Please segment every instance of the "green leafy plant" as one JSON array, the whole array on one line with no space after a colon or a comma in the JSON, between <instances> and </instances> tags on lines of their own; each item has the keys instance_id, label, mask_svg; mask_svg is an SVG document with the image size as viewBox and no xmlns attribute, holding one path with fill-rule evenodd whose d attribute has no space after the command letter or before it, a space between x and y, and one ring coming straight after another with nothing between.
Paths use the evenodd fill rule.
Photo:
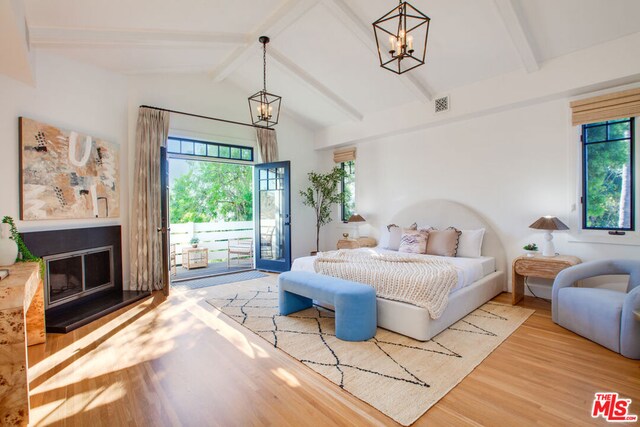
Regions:
<instances>
[{"instance_id":1,"label":"green leafy plant","mask_svg":"<svg viewBox=\"0 0 640 427\"><path fill-rule=\"evenodd\" d=\"M190 240L190 242L192 245L196 245L198 244L200 240L197 236L193 236Z\"/></svg>"},{"instance_id":2,"label":"green leafy plant","mask_svg":"<svg viewBox=\"0 0 640 427\"><path fill-rule=\"evenodd\" d=\"M9 224L10 228L11 235L11 239L15 241L18 247L18 257L15 262L39 262L41 273L43 278L44 274L44 262L41 258L34 256L26 246L23 241L18 231L14 221L12 217L8 216L3 216L2 223Z\"/></svg>"},{"instance_id":3,"label":"green leafy plant","mask_svg":"<svg viewBox=\"0 0 640 427\"><path fill-rule=\"evenodd\" d=\"M299 192L303 199L302 201L304 205L311 207L315 210L316 220L316 251L319 251L319 233L322 226L332 222L331 209L332 205L342 203L345 197L344 193L338 190L339 185L345 173L341 168L336 166L328 173L324 173L309 172L308 176L311 186Z\"/></svg>"},{"instance_id":4,"label":"green leafy plant","mask_svg":"<svg viewBox=\"0 0 640 427\"><path fill-rule=\"evenodd\" d=\"M538 248L537 244L533 243L530 243L526 245L522 248L525 250L533 251L537 251L538 249Z\"/></svg>"}]
</instances>

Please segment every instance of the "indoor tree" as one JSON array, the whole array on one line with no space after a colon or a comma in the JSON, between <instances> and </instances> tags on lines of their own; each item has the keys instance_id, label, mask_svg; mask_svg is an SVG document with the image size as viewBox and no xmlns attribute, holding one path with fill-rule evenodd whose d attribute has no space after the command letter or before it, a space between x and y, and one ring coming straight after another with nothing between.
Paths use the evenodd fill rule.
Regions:
<instances>
[{"instance_id":1,"label":"indoor tree","mask_svg":"<svg viewBox=\"0 0 640 427\"><path fill-rule=\"evenodd\" d=\"M338 189L339 185L345 174L345 172L337 166L327 173L308 172L308 178L311 185L304 190L299 192L303 199L303 204L311 207L315 210L316 220L316 253L319 249L319 236L320 228L332 221L331 214L331 209L332 205L344 202L344 193Z\"/></svg>"}]
</instances>

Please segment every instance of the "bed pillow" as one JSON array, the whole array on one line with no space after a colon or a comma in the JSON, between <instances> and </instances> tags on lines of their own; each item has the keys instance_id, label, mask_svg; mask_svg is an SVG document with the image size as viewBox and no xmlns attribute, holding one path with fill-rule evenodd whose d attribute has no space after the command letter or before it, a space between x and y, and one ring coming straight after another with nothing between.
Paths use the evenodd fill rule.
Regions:
<instances>
[{"instance_id":1,"label":"bed pillow","mask_svg":"<svg viewBox=\"0 0 640 427\"><path fill-rule=\"evenodd\" d=\"M429 236L427 244L427 249L426 253L429 255L445 256L450 257L455 257L457 252L459 240L461 233L460 231L452 227L445 230L432 230L429 232Z\"/></svg>"},{"instance_id":2,"label":"bed pillow","mask_svg":"<svg viewBox=\"0 0 640 427\"><path fill-rule=\"evenodd\" d=\"M477 258L481 257L481 252L484 234L486 229L482 228L481 229L469 230L461 230L462 234L460 235L457 253L456 256L460 257Z\"/></svg>"},{"instance_id":3,"label":"bed pillow","mask_svg":"<svg viewBox=\"0 0 640 427\"><path fill-rule=\"evenodd\" d=\"M394 224L387 225L389 235L388 246L381 246L386 249L398 251L399 249L402 237L403 229L398 226ZM409 230L417 230L417 224L415 223L407 228Z\"/></svg>"},{"instance_id":4,"label":"bed pillow","mask_svg":"<svg viewBox=\"0 0 640 427\"><path fill-rule=\"evenodd\" d=\"M425 254L429 235L428 231L424 230L420 230L404 229L401 238L401 242L398 251L401 252L408 253Z\"/></svg>"}]
</instances>

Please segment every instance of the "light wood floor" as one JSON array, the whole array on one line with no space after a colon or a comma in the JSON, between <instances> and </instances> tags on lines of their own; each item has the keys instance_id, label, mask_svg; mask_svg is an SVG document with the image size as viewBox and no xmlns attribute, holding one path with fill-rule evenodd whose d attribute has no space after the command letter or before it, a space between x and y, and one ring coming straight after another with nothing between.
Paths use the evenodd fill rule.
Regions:
<instances>
[{"instance_id":1,"label":"light wood floor","mask_svg":"<svg viewBox=\"0 0 640 427\"><path fill-rule=\"evenodd\" d=\"M153 426L176 425L195 426L296 425L394 425L393 421L278 350L204 303L207 289L172 294L166 301L160 294L117 312L66 335L48 335L46 345L30 347L29 356L32 397L31 425L104 426ZM521 305L536 309L535 313L464 380L417 421L415 425L443 426L486 425L565 425L606 424L602 419L592 420L589 412L596 391L615 391L633 400L631 413L640 415L640 362L627 359L565 330L551 322L548 302L526 298ZM501 294L495 301L509 303L511 294ZM275 281L274 275L261 280Z\"/></svg>"}]
</instances>

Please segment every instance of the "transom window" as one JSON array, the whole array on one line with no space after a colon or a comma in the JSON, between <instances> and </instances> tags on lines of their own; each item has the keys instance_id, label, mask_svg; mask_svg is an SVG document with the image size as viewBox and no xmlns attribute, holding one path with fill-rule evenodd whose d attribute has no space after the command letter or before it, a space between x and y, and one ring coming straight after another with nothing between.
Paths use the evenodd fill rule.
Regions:
<instances>
[{"instance_id":1,"label":"transom window","mask_svg":"<svg viewBox=\"0 0 640 427\"><path fill-rule=\"evenodd\" d=\"M341 187L345 196L341 208L341 217L343 222L347 222L351 216L355 211L355 160L344 162L341 163L341 168L345 173L342 179Z\"/></svg>"},{"instance_id":2,"label":"transom window","mask_svg":"<svg viewBox=\"0 0 640 427\"><path fill-rule=\"evenodd\" d=\"M634 118L623 119L582 125L583 171L583 195L582 199L583 213L583 229L620 230L631 231L635 229L634 216Z\"/></svg>"},{"instance_id":3,"label":"transom window","mask_svg":"<svg viewBox=\"0 0 640 427\"><path fill-rule=\"evenodd\" d=\"M224 159L251 162L253 161L253 148L251 147L232 145L221 143L173 137L168 137L167 152L172 154L210 158Z\"/></svg>"}]
</instances>

